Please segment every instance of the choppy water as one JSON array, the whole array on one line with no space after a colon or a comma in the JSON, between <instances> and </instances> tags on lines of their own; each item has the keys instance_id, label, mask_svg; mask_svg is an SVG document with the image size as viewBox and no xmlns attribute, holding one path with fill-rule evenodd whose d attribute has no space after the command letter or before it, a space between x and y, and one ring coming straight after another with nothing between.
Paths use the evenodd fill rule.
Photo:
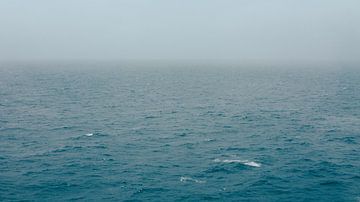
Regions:
<instances>
[{"instance_id":1,"label":"choppy water","mask_svg":"<svg viewBox=\"0 0 360 202\"><path fill-rule=\"evenodd\" d=\"M258 69L244 68L151 67L137 68L119 66L111 68L68 66L64 68L59 65L14 67L3 65L0 69L0 201L34 200L39 201L55 200L116 201L128 200L179 201L215 200L234 201L360 201L360 70L343 68L321 69L262 68Z\"/></svg>"}]
</instances>

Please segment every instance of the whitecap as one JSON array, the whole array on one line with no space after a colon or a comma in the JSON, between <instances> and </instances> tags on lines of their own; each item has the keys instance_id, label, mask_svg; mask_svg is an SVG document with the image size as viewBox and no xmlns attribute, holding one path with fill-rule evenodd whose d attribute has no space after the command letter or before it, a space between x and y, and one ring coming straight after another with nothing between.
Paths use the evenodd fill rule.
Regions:
<instances>
[{"instance_id":1,"label":"whitecap","mask_svg":"<svg viewBox=\"0 0 360 202\"><path fill-rule=\"evenodd\" d=\"M244 160L234 159L226 159L222 160L218 159L214 159L214 162L223 163L241 163L241 164L253 167L261 167L261 164L253 161Z\"/></svg>"},{"instance_id":2,"label":"whitecap","mask_svg":"<svg viewBox=\"0 0 360 202\"><path fill-rule=\"evenodd\" d=\"M84 135L87 136L89 137L94 135L92 134L94 133L88 133Z\"/></svg>"},{"instance_id":3,"label":"whitecap","mask_svg":"<svg viewBox=\"0 0 360 202\"><path fill-rule=\"evenodd\" d=\"M195 179L190 177L189 177L184 176L180 177L180 182L189 182L202 183L206 183L206 181L202 180Z\"/></svg>"},{"instance_id":4,"label":"whitecap","mask_svg":"<svg viewBox=\"0 0 360 202\"><path fill-rule=\"evenodd\" d=\"M244 164L249 166L256 167L261 167L261 165L262 164L258 163L252 161L248 161L250 162L244 162Z\"/></svg>"}]
</instances>

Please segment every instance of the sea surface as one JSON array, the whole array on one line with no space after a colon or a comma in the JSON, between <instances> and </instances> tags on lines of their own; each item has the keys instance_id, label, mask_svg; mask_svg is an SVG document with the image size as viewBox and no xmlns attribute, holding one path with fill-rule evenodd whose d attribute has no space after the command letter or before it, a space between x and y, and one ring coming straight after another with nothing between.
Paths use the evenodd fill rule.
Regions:
<instances>
[{"instance_id":1,"label":"sea surface","mask_svg":"<svg viewBox=\"0 0 360 202\"><path fill-rule=\"evenodd\" d=\"M335 67L331 68L293 67L265 67L181 65L80 64L49 64L0 65L0 201L251 201L360 201L360 68Z\"/></svg>"}]
</instances>

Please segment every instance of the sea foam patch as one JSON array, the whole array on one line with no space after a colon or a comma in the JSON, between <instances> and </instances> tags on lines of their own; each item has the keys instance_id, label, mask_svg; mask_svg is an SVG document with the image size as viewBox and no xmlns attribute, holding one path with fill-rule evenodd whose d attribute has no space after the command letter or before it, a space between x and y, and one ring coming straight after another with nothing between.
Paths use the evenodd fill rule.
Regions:
<instances>
[{"instance_id":1,"label":"sea foam patch","mask_svg":"<svg viewBox=\"0 0 360 202\"><path fill-rule=\"evenodd\" d=\"M214 159L214 162L221 163L241 163L241 164L253 167L261 167L261 164L253 161L244 160L234 159L223 159L225 160L218 159Z\"/></svg>"}]
</instances>

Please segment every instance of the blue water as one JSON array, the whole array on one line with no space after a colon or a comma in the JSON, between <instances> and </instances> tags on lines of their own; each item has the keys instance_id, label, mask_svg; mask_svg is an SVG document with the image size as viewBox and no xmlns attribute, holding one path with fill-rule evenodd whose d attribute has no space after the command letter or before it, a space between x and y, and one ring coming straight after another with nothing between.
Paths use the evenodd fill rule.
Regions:
<instances>
[{"instance_id":1,"label":"blue water","mask_svg":"<svg viewBox=\"0 0 360 202\"><path fill-rule=\"evenodd\" d=\"M200 200L243 201L360 201L360 69L341 67L330 68L292 67L230 67L198 65L157 65L63 64L2 65L0 69L0 201L59 201L70 200L93 201L196 201Z\"/></svg>"}]
</instances>

